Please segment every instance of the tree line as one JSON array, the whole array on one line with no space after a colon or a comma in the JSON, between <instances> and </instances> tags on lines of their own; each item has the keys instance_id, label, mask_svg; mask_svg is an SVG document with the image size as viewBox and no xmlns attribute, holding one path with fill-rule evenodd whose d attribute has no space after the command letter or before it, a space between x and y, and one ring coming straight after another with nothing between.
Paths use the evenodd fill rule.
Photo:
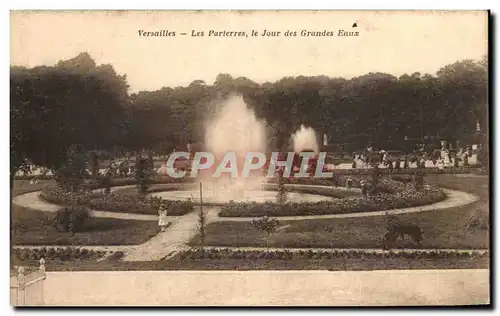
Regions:
<instances>
[{"instance_id":1,"label":"tree line","mask_svg":"<svg viewBox=\"0 0 500 316\"><path fill-rule=\"evenodd\" d=\"M58 62L55 66L40 66L32 68L11 67L10 79L11 127L11 172L23 167L25 160L55 170L64 165L67 151L74 143L87 150L103 150L115 153L146 149L162 152L168 152L189 142L203 141L205 119L215 112L219 103L233 93L240 94L259 117L266 121L271 149L281 149L287 145L291 134L303 124L314 128L320 135L327 134L331 143L345 151L359 150L368 144L388 149L405 149L414 139L437 143L442 139L470 144L486 138L488 114L488 59L459 61L442 67L434 75L415 72L397 77L387 73L371 73L350 79L321 76L286 77L276 82L257 83L245 77L233 77L228 74L219 74L212 86L198 79L187 86L165 87L155 91L141 91L130 95L126 76L117 74L112 65L97 65L89 54L82 53L72 59ZM477 123L482 131L477 133Z\"/></svg>"}]
</instances>

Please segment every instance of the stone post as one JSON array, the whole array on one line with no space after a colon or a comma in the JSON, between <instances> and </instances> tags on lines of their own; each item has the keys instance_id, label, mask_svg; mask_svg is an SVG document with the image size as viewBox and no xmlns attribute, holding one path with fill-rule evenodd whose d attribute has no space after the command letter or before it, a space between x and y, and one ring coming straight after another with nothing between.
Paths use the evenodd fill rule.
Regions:
<instances>
[{"instance_id":1,"label":"stone post","mask_svg":"<svg viewBox=\"0 0 500 316\"><path fill-rule=\"evenodd\" d=\"M18 269L18 273L17 277L18 281L17 302L17 306L23 306L25 303L25 271L24 267L20 266Z\"/></svg>"}]
</instances>

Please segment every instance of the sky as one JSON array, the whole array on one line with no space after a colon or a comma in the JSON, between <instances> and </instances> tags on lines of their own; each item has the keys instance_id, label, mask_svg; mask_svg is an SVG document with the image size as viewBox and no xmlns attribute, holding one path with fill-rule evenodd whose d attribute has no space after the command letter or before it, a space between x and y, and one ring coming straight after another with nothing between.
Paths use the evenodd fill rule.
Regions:
<instances>
[{"instance_id":1,"label":"sky","mask_svg":"<svg viewBox=\"0 0 500 316\"><path fill-rule=\"evenodd\" d=\"M235 77L244 76L256 82L276 81L286 76L310 76L321 75L350 78L372 72L381 72L399 75L416 72L434 74L441 66L465 59L479 59L488 52L487 11L302 11L259 11L255 12L217 11L158 11L154 12L140 11L64 11L17 12L11 11L11 59L10 64L30 67L55 64L60 60L70 59L82 52L88 52L98 64L112 64L118 73L127 75L130 91L155 90L168 86L188 85L195 80L202 80L211 85L218 73L228 73ZM288 31L332 31L336 36L326 37L274 37L250 36L252 29L260 33L266 30L283 32ZM209 30L245 31L249 37L207 37ZM139 30L176 32L176 37L139 37ZM339 30L358 31L360 36L343 37L337 35ZM190 36L194 32L204 31L205 36ZM356 21L357 27L351 28Z\"/></svg>"}]
</instances>

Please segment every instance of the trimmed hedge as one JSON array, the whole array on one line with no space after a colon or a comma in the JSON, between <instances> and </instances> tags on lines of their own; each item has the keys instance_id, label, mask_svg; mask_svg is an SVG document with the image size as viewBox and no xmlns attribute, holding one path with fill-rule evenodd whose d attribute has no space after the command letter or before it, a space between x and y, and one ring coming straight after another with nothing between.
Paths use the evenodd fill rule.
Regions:
<instances>
[{"instance_id":1,"label":"trimmed hedge","mask_svg":"<svg viewBox=\"0 0 500 316\"><path fill-rule=\"evenodd\" d=\"M256 260L260 259L275 260L293 260L304 259L313 260L343 258L350 259L357 259L370 258L374 259L395 258L420 259L468 259L489 258L489 252L486 251L482 253L476 252L471 253L454 251L450 252L437 250L428 252L422 251L400 251L374 252L359 250L337 250L331 251L313 250L315 249L294 251L284 250L234 250L227 248L218 249L210 248L207 249L196 248L184 251L178 253L178 258L182 260L186 259L190 260L211 259L237 259Z\"/></svg>"},{"instance_id":2,"label":"trimmed hedge","mask_svg":"<svg viewBox=\"0 0 500 316\"><path fill-rule=\"evenodd\" d=\"M63 248L54 248L50 247L48 248L44 247L42 248L36 248L32 249L26 248L22 249L18 248L13 248L12 256L22 261L27 260L39 260L43 258L46 260L59 260L66 261L78 259L98 259L104 257L108 252L104 251L100 251L90 250L83 248L73 248L69 247Z\"/></svg>"},{"instance_id":3,"label":"trimmed hedge","mask_svg":"<svg viewBox=\"0 0 500 316\"><path fill-rule=\"evenodd\" d=\"M274 217L285 216L295 216L318 215L341 214L361 212L369 212L403 208L413 207L436 203L445 199L446 195L441 189L433 187L418 191L410 184L404 184L399 182L387 180L381 180L379 185L383 192L390 192L388 193L381 193L371 197L366 198L360 197L353 197L329 201L325 201L304 203L287 203L283 204L271 202L261 203L237 203L233 202L223 206L218 215L222 217L253 217L270 216Z\"/></svg>"}]
</instances>

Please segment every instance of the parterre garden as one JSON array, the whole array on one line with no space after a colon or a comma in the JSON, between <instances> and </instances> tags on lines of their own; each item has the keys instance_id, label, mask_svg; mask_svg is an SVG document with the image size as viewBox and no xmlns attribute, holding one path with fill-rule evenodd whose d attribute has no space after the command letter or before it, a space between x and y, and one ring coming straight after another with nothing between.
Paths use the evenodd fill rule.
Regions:
<instances>
[{"instance_id":1,"label":"parterre garden","mask_svg":"<svg viewBox=\"0 0 500 316\"><path fill-rule=\"evenodd\" d=\"M378 193L363 198L358 191L335 190L333 180L294 179L289 184L323 185L317 188L288 186L287 190L302 193L329 194L324 186L331 186L332 201L311 203L231 203L221 207L218 215L220 220L205 226L203 239L199 235L189 242L193 249L175 255L169 259L152 262L122 262L122 251L113 254L76 247L98 245L138 245L158 234L157 220L145 221L93 217L89 216L81 227L73 231L59 231L54 224L56 214L12 205L11 233L13 245L39 245L48 247L39 249L16 249L12 254L15 261L28 262L42 256L56 269L158 269L312 269L340 269L338 264L345 269L421 268L440 267L488 267L489 253L464 254L457 252L440 252L439 249L489 249L489 223L488 177L458 177L450 174L426 175L427 188L415 189L411 176L393 175L392 180L385 177L378 182ZM77 192L69 193L50 180L42 180L37 184L31 184L26 180L14 180L13 195L41 190L41 199L54 204L67 205L74 203L84 208L117 212L156 215L160 206L169 207L169 215L181 216L194 211L195 205L188 201L167 201L139 194L134 185L137 181L133 179L113 179L112 186L123 186L107 194L102 194L98 181L85 180L83 188ZM479 201L450 209L398 215L400 221L417 225L424 233L422 242L417 244L410 239L400 240L395 248L437 249L432 252L396 252L370 253L357 248L381 248L381 239L386 229L386 218L382 216L326 219L280 220L281 216L340 214L376 211L424 205L444 200L446 196L441 187L473 193L480 197ZM183 188L182 181L162 178L150 180L147 193ZM272 218L277 224L269 229L258 228L250 219L263 217ZM216 249L211 247L256 247L260 250ZM289 252L272 248L312 248L308 251ZM350 251L322 251L313 248L352 248ZM234 217L252 217L247 221L223 221ZM48 246L61 246L60 251ZM358 175L358 180L369 175ZM471 225L475 221L482 225ZM359 187L357 180L354 187Z\"/></svg>"}]
</instances>

